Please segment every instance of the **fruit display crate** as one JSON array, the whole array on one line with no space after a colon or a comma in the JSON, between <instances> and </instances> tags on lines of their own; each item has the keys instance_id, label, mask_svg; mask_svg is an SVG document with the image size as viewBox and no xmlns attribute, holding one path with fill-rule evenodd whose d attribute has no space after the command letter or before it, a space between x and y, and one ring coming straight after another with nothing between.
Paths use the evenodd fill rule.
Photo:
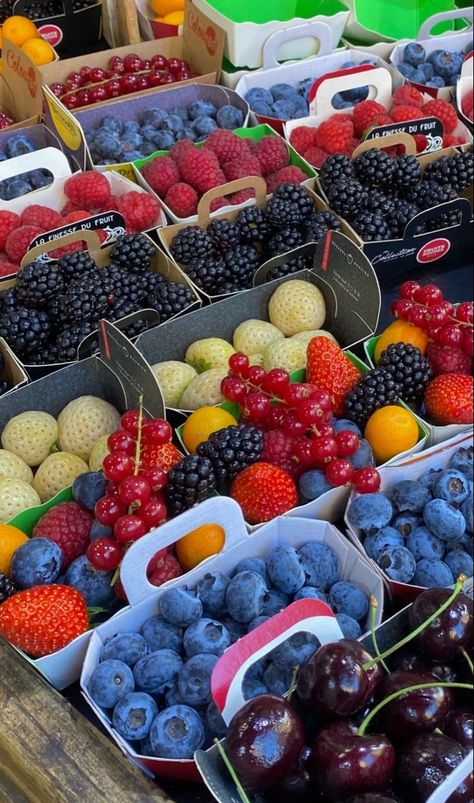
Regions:
<instances>
[{"instance_id":1,"label":"fruit display crate","mask_svg":"<svg viewBox=\"0 0 474 803\"><path fill-rule=\"evenodd\" d=\"M38 16L35 20L39 35L60 53L73 47L84 47L99 40L101 36L102 26L102 0L89 0L89 2L74 2L74 0L64 0L63 4L64 14L51 16L48 10L48 3L43 4L43 16ZM28 15L29 0L17 0L14 9L16 15ZM41 15L42 6L39 4L38 11Z\"/></svg>"}]
</instances>

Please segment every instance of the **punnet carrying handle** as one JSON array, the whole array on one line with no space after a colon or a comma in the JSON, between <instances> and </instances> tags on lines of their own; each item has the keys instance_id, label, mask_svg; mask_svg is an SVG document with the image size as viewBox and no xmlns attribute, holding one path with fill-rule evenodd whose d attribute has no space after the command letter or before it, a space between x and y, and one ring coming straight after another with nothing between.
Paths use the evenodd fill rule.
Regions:
<instances>
[{"instance_id":1,"label":"punnet carrying handle","mask_svg":"<svg viewBox=\"0 0 474 803\"><path fill-rule=\"evenodd\" d=\"M267 192L266 183L264 179L258 176L248 176L250 177L241 178L213 188L207 191L200 200L198 206L198 223L205 225L211 216L210 205L215 199L246 189L254 189L256 194L256 200L257 204L262 204L266 201Z\"/></svg>"},{"instance_id":2,"label":"punnet carrying handle","mask_svg":"<svg viewBox=\"0 0 474 803\"><path fill-rule=\"evenodd\" d=\"M68 160L65 154L57 148L49 146L36 151L23 154L0 162L0 181L21 175L37 169L44 169L49 171L52 175L54 181L60 178L70 177L71 173L71 168Z\"/></svg>"},{"instance_id":3,"label":"punnet carrying handle","mask_svg":"<svg viewBox=\"0 0 474 803\"><path fill-rule=\"evenodd\" d=\"M432 38L439 39L442 44L442 36L458 33L466 33L473 29L473 9L470 7L466 7L438 13L433 15L424 21L419 30L417 40L424 40ZM470 25L462 30L447 33L440 35L434 35L430 32L437 24L456 19L470 20Z\"/></svg>"},{"instance_id":4,"label":"punnet carrying handle","mask_svg":"<svg viewBox=\"0 0 474 803\"><path fill-rule=\"evenodd\" d=\"M278 52L282 45L288 42L304 38L309 38L317 40L319 44L318 57L331 54L332 48L332 32L330 27L327 23L320 21L313 22L287 28L277 31L270 35L265 42L263 48L263 70L279 67L280 65L277 58Z\"/></svg>"},{"instance_id":5,"label":"punnet carrying handle","mask_svg":"<svg viewBox=\"0 0 474 803\"><path fill-rule=\"evenodd\" d=\"M96 231L88 229L82 229L60 236L56 239L47 241L28 250L21 264L22 268L31 263L39 257L52 251L65 246L84 241L89 252L98 251L101 245L99 237Z\"/></svg>"},{"instance_id":6,"label":"punnet carrying handle","mask_svg":"<svg viewBox=\"0 0 474 803\"><path fill-rule=\"evenodd\" d=\"M332 102L335 95L341 92L368 86L369 90L368 98L376 101L388 109L392 94L392 75L385 67L373 67L369 65L359 65L331 77L316 81L318 85L315 94L313 95L313 86L310 90L310 114L324 120L326 115L338 113ZM340 110L340 114L347 110Z\"/></svg>"},{"instance_id":7,"label":"punnet carrying handle","mask_svg":"<svg viewBox=\"0 0 474 803\"><path fill-rule=\"evenodd\" d=\"M404 237L408 238L416 235L416 229L420 224L439 217L441 214L459 211L461 215L460 225L469 223L471 216L471 206L468 200L463 198L458 198L433 208L422 211L409 221L405 229ZM433 239L436 239L436 231L431 232Z\"/></svg>"},{"instance_id":8,"label":"punnet carrying handle","mask_svg":"<svg viewBox=\"0 0 474 803\"><path fill-rule=\"evenodd\" d=\"M406 155L411 155L416 156L417 152L416 143L413 137L409 134L405 132L399 132L393 134L364 141L355 149L352 155L354 159L361 154L374 148L382 149L399 145L404 145Z\"/></svg>"}]
</instances>

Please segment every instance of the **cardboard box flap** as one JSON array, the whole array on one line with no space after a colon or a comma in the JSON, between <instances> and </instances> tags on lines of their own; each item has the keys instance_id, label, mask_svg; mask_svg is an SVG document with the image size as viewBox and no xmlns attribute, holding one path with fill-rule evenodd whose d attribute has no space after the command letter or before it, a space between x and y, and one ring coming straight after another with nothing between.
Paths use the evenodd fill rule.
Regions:
<instances>
[{"instance_id":1,"label":"cardboard box flap","mask_svg":"<svg viewBox=\"0 0 474 803\"><path fill-rule=\"evenodd\" d=\"M3 359L3 368L0 372L0 378L7 380L9 387L7 391L0 396L1 399L9 393L27 383L28 379L27 375L7 343L3 338L0 338L0 355Z\"/></svg>"},{"instance_id":2,"label":"cardboard box flap","mask_svg":"<svg viewBox=\"0 0 474 803\"><path fill-rule=\"evenodd\" d=\"M419 227L431 220L439 218L443 214L451 215L451 213L460 212L460 221L457 225L461 225L468 226L472 217L472 208L470 202L465 198L457 198L426 210L421 211L407 223L403 237L408 238L415 237L419 231ZM431 244L433 249L436 249L436 241Z\"/></svg>"},{"instance_id":3,"label":"cardboard box flap","mask_svg":"<svg viewBox=\"0 0 474 803\"><path fill-rule=\"evenodd\" d=\"M15 177L28 172L39 169L47 169L52 175L54 180L61 178L69 177L72 172L69 162L65 154L61 151L54 147L46 147L39 150L23 154L0 162L0 181ZM2 201L2 204L8 204L8 201Z\"/></svg>"},{"instance_id":4,"label":"cardboard box flap","mask_svg":"<svg viewBox=\"0 0 474 803\"><path fill-rule=\"evenodd\" d=\"M4 36L2 45L3 77L13 102L13 107L16 119L26 119L33 115L42 116L42 102L43 98L41 90L42 81L40 72L31 61L24 51Z\"/></svg>"},{"instance_id":5,"label":"cardboard box flap","mask_svg":"<svg viewBox=\"0 0 474 803\"><path fill-rule=\"evenodd\" d=\"M281 66L278 59L280 49L285 43L300 39L314 39L317 43L317 57L328 55L332 52L332 31L330 26L326 23L322 21L312 21L305 24L292 27L286 27L271 34L265 42L263 46L263 64L262 69L265 70Z\"/></svg>"},{"instance_id":6,"label":"cardboard box flap","mask_svg":"<svg viewBox=\"0 0 474 803\"><path fill-rule=\"evenodd\" d=\"M212 22L191 2L186 2L183 29L183 38L188 56L192 56L193 61L200 64L202 74L220 71L224 53L225 39L225 32Z\"/></svg>"},{"instance_id":7,"label":"cardboard box flap","mask_svg":"<svg viewBox=\"0 0 474 803\"><path fill-rule=\"evenodd\" d=\"M451 20L460 19L470 22L467 27L459 31L459 33L466 33L473 30L473 9L470 7L464 7L441 12L434 14L425 20L420 27L417 40L422 40L431 38L436 39L442 46L443 40L437 35L432 33L433 29L440 23ZM453 35L452 31L445 35Z\"/></svg>"}]
</instances>

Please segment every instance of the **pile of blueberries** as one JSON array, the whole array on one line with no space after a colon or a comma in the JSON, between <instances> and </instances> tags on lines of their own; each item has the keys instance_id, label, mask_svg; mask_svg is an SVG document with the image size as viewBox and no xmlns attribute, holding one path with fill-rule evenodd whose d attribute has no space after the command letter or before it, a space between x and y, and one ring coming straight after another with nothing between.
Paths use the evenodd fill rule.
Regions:
<instances>
[{"instance_id":1,"label":"pile of blueberries","mask_svg":"<svg viewBox=\"0 0 474 803\"><path fill-rule=\"evenodd\" d=\"M451 587L461 573L471 578L473 571L473 446L459 449L452 457L446 469L430 470L415 480L402 480L394 484L387 493L372 493L356 497L349 506L347 515L350 523L364 532L363 546L368 556L373 559L391 580L426 587Z\"/></svg>"},{"instance_id":2,"label":"pile of blueberries","mask_svg":"<svg viewBox=\"0 0 474 803\"><path fill-rule=\"evenodd\" d=\"M402 59L397 66L399 70L406 79L412 82L435 88L441 88L445 86L454 86L459 78L464 58L472 49L472 42L463 52L449 51L437 49L427 55L425 49L420 42L411 42L404 47Z\"/></svg>"},{"instance_id":3,"label":"pile of blueberries","mask_svg":"<svg viewBox=\"0 0 474 803\"><path fill-rule=\"evenodd\" d=\"M88 693L94 702L105 710L117 732L142 755L170 759L191 759L197 748L210 745L213 737L225 736L226 726L211 696L211 674L218 659L229 646L296 600L307 598L322 600L332 607L345 637L356 638L361 635L361 624L367 621L369 603L366 594L352 583L341 579L339 561L335 551L325 543L312 540L297 549L285 544L273 548L264 559L247 557L239 563L231 576L209 571L198 583L194 592L185 586L170 588L159 596L159 612L145 621L138 632L121 632L105 642L100 662L92 672L88 685ZM243 682L243 693L246 700L265 693L281 695L290 688L295 666L303 666L320 644L311 633L297 633L249 668Z\"/></svg>"},{"instance_id":4,"label":"pile of blueberries","mask_svg":"<svg viewBox=\"0 0 474 803\"><path fill-rule=\"evenodd\" d=\"M244 116L241 110L229 104L218 107L208 100L198 100L187 106L178 106L168 111L154 107L143 112L137 120L122 121L114 115L106 115L94 129L85 131L85 136L94 163L104 165L131 162L144 158L160 150L168 150L177 142L183 139L188 139L194 142L202 141L218 128L231 130L241 127L244 123Z\"/></svg>"},{"instance_id":5,"label":"pile of blueberries","mask_svg":"<svg viewBox=\"0 0 474 803\"><path fill-rule=\"evenodd\" d=\"M53 180L52 174L47 169L36 169L26 173L0 181L0 200L7 201L20 197L37 189L45 187L51 184ZM37 146L24 134L19 134L11 136L0 153L0 162L28 153L38 150Z\"/></svg>"}]
</instances>

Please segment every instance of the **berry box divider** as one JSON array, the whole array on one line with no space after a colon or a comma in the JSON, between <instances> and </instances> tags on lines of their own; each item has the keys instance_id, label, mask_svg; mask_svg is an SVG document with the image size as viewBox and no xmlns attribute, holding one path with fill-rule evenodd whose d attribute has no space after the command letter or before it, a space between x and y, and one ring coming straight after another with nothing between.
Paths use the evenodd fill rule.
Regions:
<instances>
[{"instance_id":1,"label":"berry box divider","mask_svg":"<svg viewBox=\"0 0 474 803\"><path fill-rule=\"evenodd\" d=\"M5 340L0 337L0 380L6 380L9 386L6 392L0 395L0 398L4 398L15 390L25 385L28 381L28 377L23 367Z\"/></svg>"}]
</instances>

